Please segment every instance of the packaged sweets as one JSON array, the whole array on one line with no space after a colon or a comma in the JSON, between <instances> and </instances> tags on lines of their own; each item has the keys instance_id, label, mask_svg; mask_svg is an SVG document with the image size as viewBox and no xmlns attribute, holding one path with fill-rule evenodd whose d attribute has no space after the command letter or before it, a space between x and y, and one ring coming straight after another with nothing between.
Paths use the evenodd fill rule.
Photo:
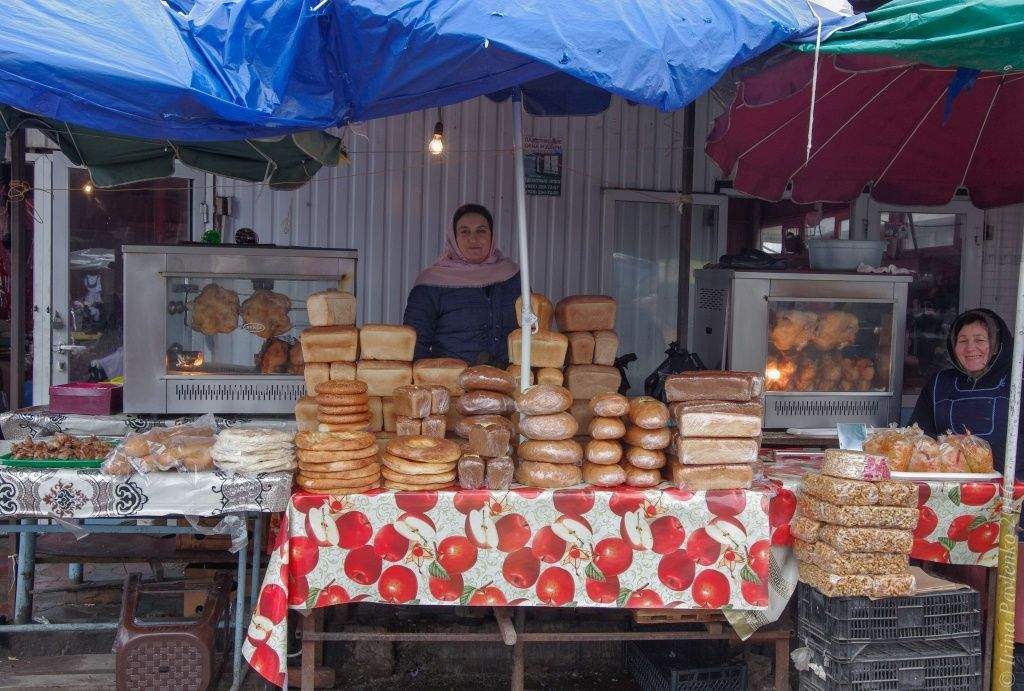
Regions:
<instances>
[{"instance_id":1,"label":"packaged sweets","mask_svg":"<svg viewBox=\"0 0 1024 691\"><path fill-rule=\"evenodd\" d=\"M914 508L918 507L918 492L917 487L914 483L905 481L879 481L874 484L878 492L878 504L884 506L892 506Z\"/></svg>"},{"instance_id":2,"label":"packaged sweets","mask_svg":"<svg viewBox=\"0 0 1024 691\"><path fill-rule=\"evenodd\" d=\"M835 504L865 506L879 504L879 493L874 483L866 481L835 477L814 473L807 473L803 480L803 492Z\"/></svg>"},{"instance_id":3,"label":"packaged sweets","mask_svg":"<svg viewBox=\"0 0 1024 691\"><path fill-rule=\"evenodd\" d=\"M799 566L799 580L815 588L828 597L860 596L877 598L903 596L911 593L914 587L914 577L909 573L886 575L844 575L828 574L812 563L800 561Z\"/></svg>"},{"instance_id":4,"label":"packaged sweets","mask_svg":"<svg viewBox=\"0 0 1024 691\"><path fill-rule=\"evenodd\" d=\"M913 534L910 529L858 528L821 524L816 534L818 542L824 542L843 552L880 552L909 554L913 546Z\"/></svg>"},{"instance_id":5,"label":"packaged sweets","mask_svg":"<svg viewBox=\"0 0 1024 691\"><path fill-rule=\"evenodd\" d=\"M919 516L918 509L883 506L841 506L804 494L799 501L801 512L805 515L822 522L849 527L865 527L892 528L912 530L917 524Z\"/></svg>"},{"instance_id":6,"label":"packaged sweets","mask_svg":"<svg viewBox=\"0 0 1024 691\"><path fill-rule=\"evenodd\" d=\"M817 541L819 530L823 523L798 514L790 523L791 534L799 540L810 543Z\"/></svg>"},{"instance_id":7,"label":"packaged sweets","mask_svg":"<svg viewBox=\"0 0 1024 691\"><path fill-rule=\"evenodd\" d=\"M824 456L821 473L835 477L870 481L891 479L888 463L885 456L841 449L826 449Z\"/></svg>"},{"instance_id":8,"label":"packaged sweets","mask_svg":"<svg viewBox=\"0 0 1024 691\"><path fill-rule=\"evenodd\" d=\"M955 454L957 458L955 461L949 461L950 465L966 468L966 472L975 473L990 473L994 471L994 465L991 447L985 440L972 434L957 435L953 434L940 436L940 456L950 456Z\"/></svg>"},{"instance_id":9,"label":"packaged sweets","mask_svg":"<svg viewBox=\"0 0 1024 691\"><path fill-rule=\"evenodd\" d=\"M916 424L906 428L891 427L883 429L872 430L863 446L865 452L882 455L888 459L890 471L903 472L908 470L915 444L925 436Z\"/></svg>"},{"instance_id":10,"label":"packaged sweets","mask_svg":"<svg viewBox=\"0 0 1024 691\"><path fill-rule=\"evenodd\" d=\"M874 552L856 552L840 551L825 542L818 542L814 544L813 563L827 573L841 575L857 575L861 574L880 575L905 573L909 567L909 557L905 554Z\"/></svg>"}]
</instances>

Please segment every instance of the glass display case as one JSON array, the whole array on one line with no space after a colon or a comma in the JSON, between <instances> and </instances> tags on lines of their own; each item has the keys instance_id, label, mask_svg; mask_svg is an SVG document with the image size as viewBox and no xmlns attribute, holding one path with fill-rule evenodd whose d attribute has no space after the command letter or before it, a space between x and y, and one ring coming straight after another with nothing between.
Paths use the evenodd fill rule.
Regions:
<instances>
[{"instance_id":1,"label":"glass display case","mask_svg":"<svg viewBox=\"0 0 1024 691\"><path fill-rule=\"evenodd\" d=\"M295 401L305 394L299 333L309 325L305 302L310 294L326 290L354 291L356 251L258 246L203 245L149 246L124 246L125 411L135 413L194 413L293 414Z\"/></svg>"},{"instance_id":2,"label":"glass display case","mask_svg":"<svg viewBox=\"0 0 1024 691\"><path fill-rule=\"evenodd\" d=\"M696 303L693 348L709 368L764 372L765 378L765 428L804 428L833 427L836 422L861 422L882 426L899 419L907 290L911 277L848 273L790 272L765 272L710 269L696 272Z\"/></svg>"}]
</instances>

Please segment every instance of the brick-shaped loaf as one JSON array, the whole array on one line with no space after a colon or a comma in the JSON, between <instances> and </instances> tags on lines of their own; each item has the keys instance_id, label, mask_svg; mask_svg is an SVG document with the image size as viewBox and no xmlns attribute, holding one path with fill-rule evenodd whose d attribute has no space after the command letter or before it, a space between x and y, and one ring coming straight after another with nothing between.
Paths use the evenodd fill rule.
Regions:
<instances>
[{"instance_id":1,"label":"brick-shaped loaf","mask_svg":"<svg viewBox=\"0 0 1024 691\"><path fill-rule=\"evenodd\" d=\"M425 436L443 439L446 437L447 429L447 416L442 414L429 415L421 420L421 433Z\"/></svg>"},{"instance_id":2,"label":"brick-shaped loaf","mask_svg":"<svg viewBox=\"0 0 1024 691\"><path fill-rule=\"evenodd\" d=\"M758 460L759 445L756 439L741 438L735 439L707 438L691 438L675 437L675 453L682 465L752 464Z\"/></svg>"},{"instance_id":3,"label":"brick-shaped loaf","mask_svg":"<svg viewBox=\"0 0 1024 691\"><path fill-rule=\"evenodd\" d=\"M675 486L696 491L703 490L726 489L748 489L753 481L753 466L749 464L721 465L686 465L676 462L670 462L671 479Z\"/></svg>"},{"instance_id":4,"label":"brick-shaped loaf","mask_svg":"<svg viewBox=\"0 0 1024 691\"><path fill-rule=\"evenodd\" d=\"M571 392L573 399L590 399L601 393L617 392L621 384L621 375L618 369L614 367L598 365L574 365L566 368L565 373L565 385Z\"/></svg>"},{"instance_id":5,"label":"brick-shaped loaf","mask_svg":"<svg viewBox=\"0 0 1024 691\"><path fill-rule=\"evenodd\" d=\"M536 373L536 380L538 384L543 384L555 386L562 386L564 383L564 375L560 368L546 367L538 369Z\"/></svg>"},{"instance_id":6,"label":"brick-shaped loaf","mask_svg":"<svg viewBox=\"0 0 1024 691\"><path fill-rule=\"evenodd\" d=\"M395 414L403 417L424 418L431 414L433 398L430 388L412 385L406 385L394 388L392 396Z\"/></svg>"},{"instance_id":7,"label":"brick-shaped loaf","mask_svg":"<svg viewBox=\"0 0 1024 691\"><path fill-rule=\"evenodd\" d=\"M327 326L350 326L356 323L356 297L350 293L341 291L321 291L308 296L306 300L307 313L310 325L314 327Z\"/></svg>"},{"instance_id":8,"label":"brick-shaped loaf","mask_svg":"<svg viewBox=\"0 0 1024 691\"><path fill-rule=\"evenodd\" d=\"M575 295L564 298L558 302L555 308L555 317L560 332L615 330L616 304L612 297L603 295Z\"/></svg>"},{"instance_id":9,"label":"brick-shaped loaf","mask_svg":"<svg viewBox=\"0 0 1024 691\"><path fill-rule=\"evenodd\" d=\"M318 405L314 396L306 396L297 400L295 407L295 415L298 431L317 431L319 423L318 419Z\"/></svg>"},{"instance_id":10,"label":"brick-shaped loaf","mask_svg":"<svg viewBox=\"0 0 1024 691\"><path fill-rule=\"evenodd\" d=\"M594 342L595 342L594 349L593 364L609 366L614 365L615 360L619 349L620 340L618 334L613 330L601 330L593 332Z\"/></svg>"},{"instance_id":11,"label":"brick-shaped loaf","mask_svg":"<svg viewBox=\"0 0 1024 691\"><path fill-rule=\"evenodd\" d=\"M413 365L413 383L419 386L441 385L447 388L451 396L461 396L464 392L458 383L459 376L468 366L463 360L455 358L427 358L418 360Z\"/></svg>"},{"instance_id":12,"label":"brick-shaped loaf","mask_svg":"<svg viewBox=\"0 0 1024 691\"><path fill-rule=\"evenodd\" d=\"M531 310L537 318L537 322L539 330L544 331L551 331L554 311L553 305L545 295L538 293L531 293ZM521 296L516 299L515 309L518 326L522 327L522 298Z\"/></svg>"},{"instance_id":13,"label":"brick-shaped loaf","mask_svg":"<svg viewBox=\"0 0 1024 691\"><path fill-rule=\"evenodd\" d=\"M515 470L515 465L511 457L506 455L498 457L486 459L485 484L489 490L505 490L509 489L514 478Z\"/></svg>"},{"instance_id":14,"label":"brick-shaped loaf","mask_svg":"<svg viewBox=\"0 0 1024 691\"><path fill-rule=\"evenodd\" d=\"M671 375L665 378L665 394L668 402L689 401L714 401L747 402L760 400L764 387L763 376L756 372L710 371L683 372Z\"/></svg>"},{"instance_id":15,"label":"brick-shaped loaf","mask_svg":"<svg viewBox=\"0 0 1024 691\"><path fill-rule=\"evenodd\" d=\"M491 422L485 422L469 427L469 442L471 452L482 456L491 458L508 455L511 441L511 430L507 427Z\"/></svg>"},{"instance_id":16,"label":"brick-shaped loaf","mask_svg":"<svg viewBox=\"0 0 1024 691\"><path fill-rule=\"evenodd\" d=\"M411 362L415 351L416 339L415 329L410 326L372 323L363 325L360 330L360 358L364 360L393 360Z\"/></svg>"},{"instance_id":17,"label":"brick-shaped loaf","mask_svg":"<svg viewBox=\"0 0 1024 691\"><path fill-rule=\"evenodd\" d=\"M383 409L383 397L371 396L368 399L368 405L370 416L370 422L367 431L372 432L380 432L384 431Z\"/></svg>"},{"instance_id":18,"label":"brick-shaped loaf","mask_svg":"<svg viewBox=\"0 0 1024 691\"><path fill-rule=\"evenodd\" d=\"M593 364L595 349L595 340L592 332L571 332L566 334L569 342L568 357L568 363L572 365Z\"/></svg>"},{"instance_id":19,"label":"brick-shaped loaf","mask_svg":"<svg viewBox=\"0 0 1024 691\"><path fill-rule=\"evenodd\" d=\"M410 385L413 377L411 364L403 361L373 360L362 360L357 365L357 378L367 383L367 393L371 396L393 396L393 391L400 387Z\"/></svg>"},{"instance_id":20,"label":"brick-shaped loaf","mask_svg":"<svg viewBox=\"0 0 1024 691\"><path fill-rule=\"evenodd\" d=\"M485 487L485 481L486 465L484 459L478 455L472 454L465 454L459 460L457 465L458 477L458 482L461 487L465 489L480 489Z\"/></svg>"},{"instance_id":21,"label":"brick-shaped loaf","mask_svg":"<svg viewBox=\"0 0 1024 691\"><path fill-rule=\"evenodd\" d=\"M431 410L431 415L447 415L450 408L451 395L448 389L444 386L435 384L424 387L429 389L432 397Z\"/></svg>"},{"instance_id":22,"label":"brick-shaped loaf","mask_svg":"<svg viewBox=\"0 0 1024 691\"><path fill-rule=\"evenodd\" d=\"M531 355L531 367L544 367L561 368L565 362L569 344L568 338L565 334L547 331L540 331L531 335L530 351ZM522 352L522 329L514 329L507 338L509 359L512 364L520 365Z\"/></svg>"},{"instance_id":23,"label":"brick-shaped loaf","mask_svg":"<svg viewBox=\"0 0 1024 691\"><path fill-rule=\"evenodd\" d=\"M302 332L300 338L303 356L305 363L314 363L321 362L330 363L338 361L354 362L357 358L359 341L357 328L350 326L322 326L305 328Z\"/></svg>"},{"instance_id":24,"label":"brick-shaped loaf","mask_svg":"<svg viewBox=\"0 0 1024 691\"><path fill-rule=\"evenodd\" d=\"M680 437L728 438L747 437L757 437L761 434L763 414L763 405L756 403L738 403L711 401L674 402L671 407L672 416Z\"/></svg>"},{"instance_id":25,"label":"brick-shaped loaf","mask_svg":"<svg viewBox=\"0 0 1024 691\"><path fill-rule=\"evenodd\" d=\"M338 361L330 363L330 380L349 381L356 379L356 362L351 362Z\"/></svg>"},{"instance_id":26,"label":"brick-shaped loaf","mask_svg":"<svg viewBox=\"0 0 1024 691\"><path fill-rule=\"evenodd\" d=\"M330 364L326 363L311 363L305 363L303 374L307 393L312 396L316 390L316 385L330 380Z\"/></svg>"}]
</instances>

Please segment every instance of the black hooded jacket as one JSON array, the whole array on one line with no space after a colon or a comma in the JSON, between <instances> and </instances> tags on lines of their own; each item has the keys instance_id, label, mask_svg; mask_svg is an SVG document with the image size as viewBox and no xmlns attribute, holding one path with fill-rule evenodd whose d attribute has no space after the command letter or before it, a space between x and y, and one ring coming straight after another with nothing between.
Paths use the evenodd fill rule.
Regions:
<instances>
[{"instance_id":1,"label":"black hooded jacket","mask_svg":"<svg viewBox=\"0 0 1024 691\"><path fill-rule=\"evenodd\" d=\"M973 309L958 316L947 337L947 349L954 367L940 371L930 380L921 392L910 419L929 435L936 436L950 431L961 434L969 432L985 439L992 448L996 470L1002 471L1004 464L1013 346L1013 339L1007 326L1001 317L988 309ZM960 367L955 352L955 336L966 321L980 315L997 336L992 339L989 365L980 376L971 376ZM1021 459L1024 449L1024 434L1018 434L1017 457ZM1016 473L1017 479L1024 479L1024 463L1018 462Z\"/></svg>"}]
</instances>

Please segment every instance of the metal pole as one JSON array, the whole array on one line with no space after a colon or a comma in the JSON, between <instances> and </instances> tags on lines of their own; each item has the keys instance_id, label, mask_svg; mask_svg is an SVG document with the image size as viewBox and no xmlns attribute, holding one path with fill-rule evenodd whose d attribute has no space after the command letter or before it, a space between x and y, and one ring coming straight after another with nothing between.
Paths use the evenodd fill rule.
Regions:
<instances>
[{"instance_id":1,"label":"metal pole","mask_svg":"<svg viewBox=\"0 0 1024 691\"><path fill-rule=\"evenodd\" d=\"M10 256L10 339L8 397L10 409L17 410L23 406L25 345L26 341L25 287L27 255L27 241L23 222L24 198L18 193L10 197L9 214L9 225L11 241ZM11 176L9 192L16 181L23 181L26 172L25 151L25 130L20 128L11 134ZM49 357L48 353L39 357Z\"/></svg>"},{"instance_id":2,"label":"metal pole","mask_svg":"<svg viewBox=\"0 0 1024 691\"><path fill-rule=\"evenodd\" d=\"M245 604L247 552L245 547L238 552L235 612L235 622L233 660L233 682L231 687L232 691L239 689L243 678L242 669L242 645L245 622ZM243 520L247 516L243 513Z\"/></svg>"},{"instance_id":3,"label":"metal pole","mask_svg":"<svg viewBox=\"0 0 1024 691\"><path fill-rule=\"evenodd\" d=\"M516 220L520 256L519 260L522 295L522 350L520 358L520 389L525 390L529 387L531 376L531 339L536 318L532 312L525 196L525 177L523 152L521 93L519 87L514 87L512 92L515 182Z\"/></svg>"},{"instance_id":4,"label":"metal pole","mask_svg":"<svg viewBox=\"0 0 1024 691\"><path fill-rule=\"evenodd\" d=\"M254 528L252 544L252 556L249 611L251 615L255 610L259 587L259 579L261 563L262 549L262 527L263 517L262 513L256 512L254 520Z\"/></svg>"},{"instance_id":5,"label":"metal pole","mask_svg":"<svg viewBox=\"0 0 1024 691\"><path fill-rule=\"evenodd\" d=\"M26 624L31 621L32 609L32 592L34 585L36 534L31 532L24 532L19 538L17 572L16 579L15 624ZM32 526L37 522L33 519L21 519L20 523L24 526Z\"/></svg>"}]
</instances>

